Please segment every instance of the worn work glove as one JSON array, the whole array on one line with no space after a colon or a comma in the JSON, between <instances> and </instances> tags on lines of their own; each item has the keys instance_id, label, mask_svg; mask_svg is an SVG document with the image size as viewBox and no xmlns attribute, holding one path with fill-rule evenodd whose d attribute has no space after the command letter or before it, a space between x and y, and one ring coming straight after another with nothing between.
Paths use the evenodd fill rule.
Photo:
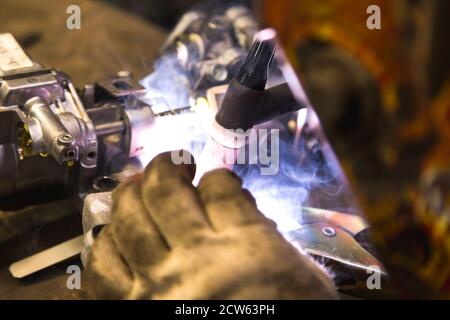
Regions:
<instances>
[{"instance_id":1,"label":"worn work glove","mask_svg":"<svg viewBox=\"0 0 450 320\"><path fill-rule=\"evenodd\" d=\"M92 290L98 298L157 299L299 299L334 298L336 294L334 286L328 275L311 260L289 244L277 231L275 224L260 213L253 198L247 190L242 189L240 178L230 171L221 168L208 173L201 179L197 189L192 184L196 167L192 165L174 165L168 152L158 156L150 163L142 175L120 186L113 194L112 222L101 231L94 244L87 268Z\"/></svg>"}]
</instances>

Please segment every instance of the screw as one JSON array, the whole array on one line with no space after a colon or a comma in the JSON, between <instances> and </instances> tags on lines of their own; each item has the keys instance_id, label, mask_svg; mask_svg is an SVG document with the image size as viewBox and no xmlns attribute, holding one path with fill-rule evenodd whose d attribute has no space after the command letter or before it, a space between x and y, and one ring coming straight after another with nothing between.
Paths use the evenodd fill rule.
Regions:
<instances>
[{"instance_id":1,"label":"screw","mask_svg":"<svg viewBox=\"0 0 450 320\"><path fill-rule=\"evenodd\" d=\"M334 237L336 234L336 232L334 228L330 227L323 227L322 230L322 232L325 236L330 237Z\"/></svg>"},{"instance_id":2,"label":"screw","mask_svg":"<svg viewBox=\"0 0 450 320\"><path fill-rule=\"evenodd\" d=\"M75 150L71 149L67 149L64 153L65 158L68 160L70 160L74 158L76 154Z\"/></svg>"},{"instance_id":3,"label":"screw","mask_svg":"<svg viewBox=\"0 0 450 320\"><path fill-rule=\"evenodd\" d=\"M61 134L58 139L61 143L70 143L74 141L74 137L70 134L66 134L68 133L64 134Z\"/></svg>"}]
</instances>

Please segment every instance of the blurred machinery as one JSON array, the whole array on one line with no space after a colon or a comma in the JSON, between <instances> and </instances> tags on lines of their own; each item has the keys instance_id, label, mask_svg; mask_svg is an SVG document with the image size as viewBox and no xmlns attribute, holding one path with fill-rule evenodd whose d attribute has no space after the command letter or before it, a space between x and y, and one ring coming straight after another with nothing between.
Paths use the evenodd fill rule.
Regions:
<instances>
[{"instance_id":1,"label":"blurred machinery","mask_svg":"<svg viewBox=\"0 0 450 320\"><path fill-rule=\"evenodd\" d=\"M136 155L142 147L131 137L130 130L125 136L125 128L133 123L133 131L142 129L135 121L147 120L151 113L149 107L134 100L124 98L142 92L143 88L126 73L105 81L100 81L96 87L87 85L81 99L68 76L56 70L46 69L30 60L18 45L11 34L1 34L0 39L2 48L1 85L1 97L0 118L3 131L1 155L2 162L1 177L2 181L1 196L6 197L12 194L26 194L34 189L44 188L54 185L73 187L73 192L81 197L91 188L94 177L100 174L99 167L103 169L109 165L107 146L100 138L113 133L124 133L117 143L128 156ZM84 106L89 105L89 111Z\"/></svg>"}]
</instances>

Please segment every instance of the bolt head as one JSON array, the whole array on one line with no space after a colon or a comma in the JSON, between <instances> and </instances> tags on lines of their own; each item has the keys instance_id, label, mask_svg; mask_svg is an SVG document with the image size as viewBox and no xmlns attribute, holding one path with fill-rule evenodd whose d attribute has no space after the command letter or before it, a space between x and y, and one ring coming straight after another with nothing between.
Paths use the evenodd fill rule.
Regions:
<instances>
[{"instance_id":1,"label":"bolt head","mask_svg":"<svg viewBox=\"0 0 450 320\"><path fill-rule=\"evenodd\" d=\"M58 138L58 140L62 143L66 144L67 143L71 143L75 140L73 136L70 134L61 134Z\"/></svg>"},{"instance_id":2,"label":"bolt head","mask_svg":"<svg viewBox=\"0 0 450 320\"><path fill-rule=\"evenodd\" d=\"M329 237L333 237L336 236L336 230L334 228L327 226L328 227L324 227L322 228L322 232L325 236Z\"/></svg>"}]
</instances>

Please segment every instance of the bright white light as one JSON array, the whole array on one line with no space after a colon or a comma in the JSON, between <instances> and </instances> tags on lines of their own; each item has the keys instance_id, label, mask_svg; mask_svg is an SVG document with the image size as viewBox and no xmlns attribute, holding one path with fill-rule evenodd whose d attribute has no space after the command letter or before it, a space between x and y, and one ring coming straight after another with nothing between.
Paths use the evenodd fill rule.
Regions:
<instances>
[{"instance_id":1,"label":"bright white light","mask_svg":"<svg viewBox=\"0 0 450 320\"><path fill-rule=\"evenodd\" d=\"M265 191L261 190L253 192L253 195L256 201L259 210L268 218L274 221L277 225L277 229L282 233L283 233L298 229L301 226L297 219L288 214L292 211L293 207L282 199L278 199L272 194L270 194L270 191ZM297 207L294 209L300 211L301 207Z\"/></svg>"},{"instance_id":2,"label":"bright white light","mask_svg":"<svg viewBox=\"0 0 450 320\"><path fill-rule=\"evenodd\" d=\"M198 158L203 147L207 137L208 123L212 122L211 118L213 115L207 109L203 108L193 112L187 112L175 115L156 117L152 126L145 138L145 153L139 156L139 160L144 167L157 155L164 152L183 149L192 153L196 159Z\"/></svg>"}]
</instances>

